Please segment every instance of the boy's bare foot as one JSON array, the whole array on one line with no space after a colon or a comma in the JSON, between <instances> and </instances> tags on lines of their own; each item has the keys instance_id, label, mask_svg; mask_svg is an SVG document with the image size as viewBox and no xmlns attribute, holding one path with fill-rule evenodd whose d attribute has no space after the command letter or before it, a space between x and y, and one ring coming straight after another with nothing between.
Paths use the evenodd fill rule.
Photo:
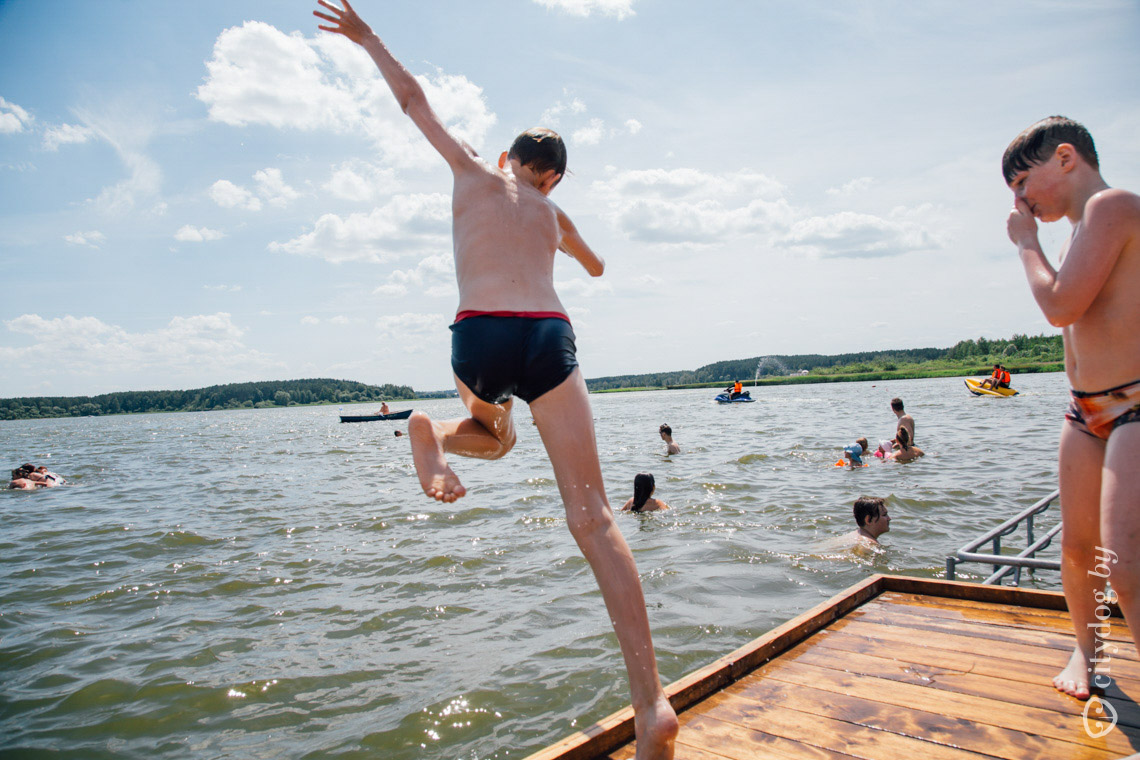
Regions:
<instances>
[{"instance_id":1,"label":"boy's bare foot","mask_svg":"<svg viewBox=\"0 0 1140 760\"><path fill-rule=\"evenodd\" d=\"M422 412L413 412L409 420L409 433L414 463L423 490L426 495L442 502L450 503L465 495L466 490L448 464L444 455L442 436L430 418Z\"/></svg>"},{"instance_id":2,"label":"boy's bare foot","mask_svg":"<svg viewBox=\"0 0 1140 760\"><path fill-rule=\"evenodd\" d=\"M674 741L679 729L679 725L675 712L667 699L663 694L651 709L635 713L636 751L635 760L674 760Z\"/></svg>"},{"instance_id":3,"label":"boy's bare foot","mask_svg":"<svg viewBox=\"0 0 1140 760\"><path fill-rule=\"evenodd\" d=\"M1084 655L1079 648L1075 648L1073 653L1067 665L1058 675L1053 678L1053 684L1056 689L1079 699L1088 699L1091 693L1089 686L1091 672L1090 668L1092 664Z\"/></svg>"}]
</instances>

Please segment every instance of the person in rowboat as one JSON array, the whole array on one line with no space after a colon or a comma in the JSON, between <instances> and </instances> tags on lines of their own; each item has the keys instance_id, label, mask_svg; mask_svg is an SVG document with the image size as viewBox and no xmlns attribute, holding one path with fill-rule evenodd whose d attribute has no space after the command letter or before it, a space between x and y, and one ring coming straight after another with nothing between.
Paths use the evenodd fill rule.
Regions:
<instances>
[{"instance_id":1,"label":"person in rowboat","mask_svg":"<svg viewBox=\"0 0 1140 760\"><path fill-rule=\"evenodd\" d=\"M498 460L514 446L516 435L511 416L513 395L527 402L553 467L571 532L595 574L624 657L632 695L638 760L671 759L679 722L660 683L643 593L634 559L617 525L605 493L587 390L577 361L574 331L553 286L553 258L559 249L574 258L594 277L604 273L604 261L588 246L570 219L549 197L566 172L566 149L561 137L549 129L532 129L520 134L494 164L483 161L470 146L451 135L426 99L423 89L345 0L343 9L319 0L326 12L313 12L329 24L318 27L356 42L370 54L403 110L445 160L453 174L453 243L459 298L458 313L452 327L452 365L457 389L470 417L436 421L419 411L409 418L409 433L414 463L424 494L441 502L452 503L468 493L446 460L448 454Z\"/></svg>"}]
</instances>

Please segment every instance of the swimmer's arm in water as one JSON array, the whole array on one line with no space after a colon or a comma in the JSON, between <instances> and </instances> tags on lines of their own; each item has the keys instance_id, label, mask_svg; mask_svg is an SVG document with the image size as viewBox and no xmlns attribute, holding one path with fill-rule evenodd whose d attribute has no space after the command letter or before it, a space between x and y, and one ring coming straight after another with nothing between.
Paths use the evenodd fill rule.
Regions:
<instances>
[{"instance_id":1,"label":"swimmer's arm in water","mask_svg":"<svg viewBox=\"0 0 1140 760\"><path fill-rule=\"evenodd\" d=\"M591 276L596 277L600 276L604 273L605 261L593 251L580 235L572 221L561 209L557 209L557 216L562 238L558 249L568 254L579 262Z\"/></svg>"},{"instance_id":2,"label":"swimmer's arm in water","mask_svg":"<svg viewBox=\"0 0 1140 760\"><path fill-rule=\"evenodd\" d=\"M370 54L393 93L400 107L411 119L454 172L476 165L477 156L471 147L451 135L430 105L420 84L392 54L380 39L356 13L347 0L341 0L344 6L343 10L323 0L318 0L319 5L329 10L334 15L313 11L314 15L331 23L331 26L319 25L319 29L341 35L360 45Z\"/></svg>"}]
</instances>

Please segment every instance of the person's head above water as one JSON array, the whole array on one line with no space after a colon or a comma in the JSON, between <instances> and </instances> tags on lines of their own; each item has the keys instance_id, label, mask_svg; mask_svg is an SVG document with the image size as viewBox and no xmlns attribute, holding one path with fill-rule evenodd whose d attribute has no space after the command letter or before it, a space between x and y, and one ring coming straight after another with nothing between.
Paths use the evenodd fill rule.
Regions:
<instances>
[{"instance_id":1,"label":"person's head above water","mask_svg":"<svg viewBox=\"0 0 1140 760\"><path fill-rule=\"evenodd\" d=\"M551 189L560 182L566 171L567 155L565 144L560 135L549 129L536 127L525 131L518 135L505 155L508 160L517 160L521 166L528 168L538 176L550 171L554 171L554 179Z\"/></svg>"},{"instance_id":2,"label":"person's head above water","mask_svg":"<svg viewBox=\"0 0 1140 760\"><path fill-rule=\"evenodd\" d=\"M904 411L904 406L903 401L897 397L891 400L891 407L894 411L899 412Z\"/></svg>"},{"instance_id":3,"label":"person's head above water","mask_svg":"<svg viewBox=\"0 0 1140 760\"><path fill-rule=\"evenodd\" d=\"M910 446L910 435L905 427L900 426L897 431L896 439L901 451L906 451Z\"/></svg>"},{"instance_id":4,"label":"person's head above water","mask_svg":"<svg viewBox=\"0 0 1140 760\"><path fill-rule=\"evenodd\" d=\"M663 438L667 436L671 437L672 433L671 427L667 424L663 423L659 428L659 432Z\"/></svg>"},{"instance_id":5,"label":"person's head above water","mask_svg":"<svg viewBox=\"0 0 1140 760\"><path fill-rule=\"evenodd\" d=\"M650 473L640 473L635 476L634 483L634 490L632 511L641 511L644 506L655 490L655 481L654 476Z\"/></svg>"},{"instance_id":6,"label":"person's head above water","mask_svg":"<svg viewBox=\"0 0 1140 760\"><path fill-rule=\"evenodd\" d=\"M1023 131L1009 144L1002 158L1002 172L1007 185L1011 184L1017 175L1035 166L1048 162L1055 154L1059 146L1067 144L1092 168L1099 171L1099 161L1091 134L1083 125L1064 116L1050 116L1035 123Z\"/></svg>"},{"instance_id":7,"label":"person's head above water","mask_svg":"<svg viewBox=\"0 0 1140 760\"><path fill-rule=\"evenodd\" d=\"M890 518L883 498L863 496L854 502L853 512L860 534L876 541L879 535L889 531Z\"/></svg>"},{"instance_id":8,"label":"person's head above water","mask_svg":"<svg viewBox=\"0 0 1140 760\"><path fill-rule=\"evenodd\" d=\"M869 451L869 444L868 439L864 437L861 437L856 439L855 443L861 446L864 452Z\"/></svg>"}]
</instances>

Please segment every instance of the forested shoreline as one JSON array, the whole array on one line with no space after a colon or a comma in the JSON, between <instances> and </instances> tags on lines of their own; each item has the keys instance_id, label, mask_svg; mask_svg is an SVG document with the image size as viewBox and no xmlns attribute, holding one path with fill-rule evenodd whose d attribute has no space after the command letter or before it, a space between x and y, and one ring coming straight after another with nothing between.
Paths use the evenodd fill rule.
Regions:
<instances>
[{"instance_id":1,"label":"forested shoreline","mask_svg":"<svg viewBox=\"0 0 1140 760\"><path fill-rule=\"evenodd\" d=\"M1018 334L1009 339L990 340L985 338L961 341L949 348L924 348L825 355L772 355L717 362L692 370L615 376L587 379L587 387L591 392L626 389L694 387L734 381L772 381L778 378L794 378L798 382L827 382L842 379L871 379L893 375L903 377L935 376L958 373L971 374L996 362L1028 371L1055 370L1063 360L1063 345L1061 335L1026 336Z\"/></svg>"},{"instance_id":2,"label":"forested shoreline","mask_svg":"<svg viewBox=\"0 0 1140 760\"><path fill-rule=\"evenodd\" d=\"M29 397L0 399L0 420L163 412L184 412L283 407L300 405L369 402L415 398L412 387L387 384L376 386L353 381L328 379L305 379L300 380L255 382L219 385L196 389L116 392L90 397Z\"/></svg>"}]
</instances>

